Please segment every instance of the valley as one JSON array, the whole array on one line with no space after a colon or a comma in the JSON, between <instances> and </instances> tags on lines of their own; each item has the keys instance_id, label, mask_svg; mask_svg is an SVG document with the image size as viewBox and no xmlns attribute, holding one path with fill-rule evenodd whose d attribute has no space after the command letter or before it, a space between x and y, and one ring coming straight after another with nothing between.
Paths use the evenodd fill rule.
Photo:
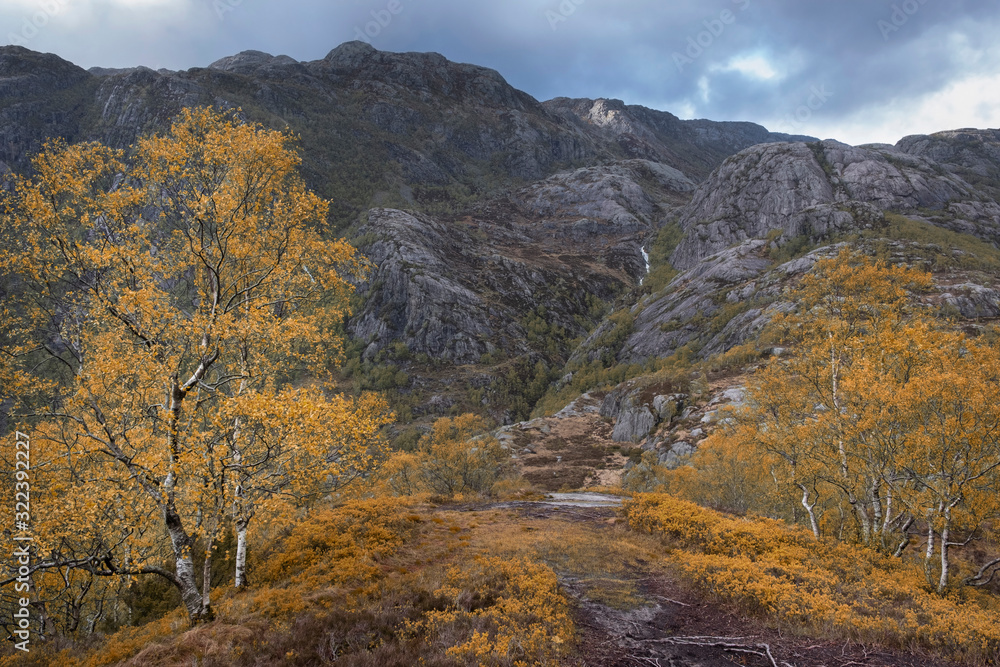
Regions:
<instances>
[{"instance_id":1,"label":"valley","mask_svg":"<svg viewBox=\"0 0 1000 667\"><path fill-rule=\"evenodd\" d=\"M53 570L36 605L52 618L44 649L30 657L0 651L0 665L135 665L674 665L997 665L1000 639L989 625L998 612L1000 422L991 401L1000 314L1000 130L959 129L863 146L773 132L751 123L690 120L617 100L558 98L541 102L509 85L499 72L426 53L390 53L351 41L310 63L250 50L189 71L81 68L51 54L0 46L0 190L14 222L21 183L39 174L31 159L53 139L100 143L132 160L140 137L167 132L182 109L213 106L238 126L286 135L304 186L330 203L305 231L327 242L343 238L357 250L367 271L343 272L343 314L309 328L315 350L280 349L294 360L273 382L294 399L228 415L225 437L207 438L209 416L192 437L228 449L218 469L247 470L239 442L249 429L278 461L262 482L250 542L249 588L235 588L237 508L250 485L248 472L238 486L209 463L180 498L192 526L190 568L203 571L216 616L187 626L176 590L154 578L117 576L135 557L126 545L140 535L151 563L172 553L162 526L116 523L166 515L156 502L121 510L134 488L169 488L177 466L195 469L197 447L171 457L159 487L130 468L94 524L112 528L93 553ZM314 428L332 442L363 443L343 482L299 477L296 469L348 468L346 452L280 459L280 444L313 431L297 422L280 432L267 430L290 405L338 396L357 411ZM20 407L13 388L0 393L5 430L24 418L46 431L39 406L69 399L73 374L32 363L42 402ZM610 493L613 506L555 506L551 494ZM9 304L30 293L8 260L0 290ZM792 366L804 380L785 396L763 381ZM219 397L239 383L193 376L188 387ZM199 270L151 280L173 299ZM218 490L216 537L206 538L205 488ZM52 335L39 347L66 361L73 341ZM169 209L135 197L138 220ZM155 406L134 413L166 434ZM2 335L6 350L30 328L9 326ZM305 261L290 282L318 284ZM62 327L73 311L65 302L50 319ZM127 180L118 171L100 194L113 193ZM231 377L250 378L246 351ZM162 251L159 237L142 246L150 258ZM81 247L100 239L92 230L76 234ZM128 467L144 457L115 454ZM203 350L197 369L216 362ZM83 285L101 270L75 275ZM4 588L4 613L16 598ZM312 366L314 351L333 350ZM282 296L269 306L284 316ZM15 471L5 458L5 486Z\"/></svg>"}]
</instances>

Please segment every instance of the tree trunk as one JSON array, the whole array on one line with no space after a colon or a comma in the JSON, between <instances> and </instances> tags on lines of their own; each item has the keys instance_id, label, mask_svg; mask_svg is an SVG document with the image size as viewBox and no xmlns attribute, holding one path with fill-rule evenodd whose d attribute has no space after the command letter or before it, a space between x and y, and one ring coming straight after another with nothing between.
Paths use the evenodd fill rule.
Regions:
<instances>
[{"instance_id":1,"label":"tree trunk","mask_svg":"<svg viewBox=\"0 0 1000 667\"><path fill-rule=\"evenodd\" d=\"M234 491L233 508L233 513L237 535L237 542L234 587L239 589L246 585L245 570L247 546L247 531L251 513L247 512L244 484L242 464L242 453L239 443L241 424L239 417L234 419L234 426L232 438L234 454L233 458L234 466L237 471L238 481ZM247 351L244 347L241 351L241 368L242 378L238 389L237 396L242 395L247 387L247 379L249 375Z\"/></svg>"},{"instance_id":2,"label":"tree trunk","mask_svg":"<svg viewBox=\"0 0 1000 667\"><path fill-rule=\"evenodd\" d=\"M246 553L247 547L247 535L248 521L240 519L236 522L237 536L236 558L235 587L238 589L246 585L245 576Z\"/></svg>"},{"instance_id":3,"label":"tree trunk","mask_svg":"<svg viewBox=\"0 0 1000 667\"><path fill-rule=\"evenodd\" d=\"M933 585L932 568L932 562L934 551L934 537L933 516L929 510L927 518L928 525L927 538L927 543L925 552L924 567L925 575L928 585Z\"/></svg>"},{"instance_id":4,"label":"tree trunk","mask_svg":"<svg viewBox=\"0 0 1000 667\"><path fill-rule=\"evenodd\" d=\"M864 503L860 502L852 487L849 461L844 440L842 424L844 411L840 401L839 386L839 366L833 334L829 332L832 401L837 425L837 444L840 467L840 473L844 492L851 507L860 530L862 543L870 545L872 541L872 530L867 508Z\"/></svg>"},{"instance_id":5,"label":"tree trunk","mask_svg":"<svg viewBox=\"0 0 1000 667\"><path fill-rule=\"evenodd\" d=\"M860 502L857 498L854 493L849 491L847 495L849 501L860 529L861 535L861 542L866 545L871 545L872 541L872 528L867 508L864 503Z\"/></svg>"},{"instance_id":6,"label":"tree trunk","mask_svg":"<svg viewBox=\"0 0 1000 667\"><path fill-rule=\"evenodd\" d=\"M176 581L181 593L181 597L187 611L190 623L195 624L211 620L211 610L203 607L203 599L196 580L194 563L192 557L193 546L191 538L184 529L180 517L172 506L168 505L164 507L164 519L170 537L175 559Z\"/></svg>"},{"instance_id":7,"label":"tree trunk","mask_svg":"<svg viewBox=\"0 0 1000 667\"><path fill-rule=\"evenodd\" d=\"M214 615L211 610L211 579L212 551L213 545L210 540L206 546L205 557L202 576L202 610L204 610L210 615Z\"/></svg>"},{"instance_id":8,"label":"tree trunk","mask_svg":"<svg viewBox=\"0 0 1000 667\"><path fill-rule=\"evenodd\" d=\"M815 502L810 505L808 502L809 494L805 485L800 484L799 486L803 493L801 503L808 513L813 534L817 541L820 537L820 533L816 517L814 512Z\"/></svg>"},{"instance_id":9,"label":"tree trunk","mask_svg":"<svg viewBox=\"0 0 1000 667\"><path fill-rule=\"evenodd\" d=\"M911 540L909 529L915 521L912 515L908 516L901 529L903 536L896 548L893 554L893 557L901 557L903 553L909 545Z\"/></svg>"},{"instance_id":10,"label":"tree trunk","mask_svg":"<svg viewBox=\"0 0 1000 667\"><path fill-rule=\"evenodd\" d=\"M945 508L944 515L944 524L941 531L940 552L940 558L941 570L939 580L937 587L937 593L942 594L946 588L949 574L949 546L951 509L950 506Z\"/></svg>"}]
</instances>

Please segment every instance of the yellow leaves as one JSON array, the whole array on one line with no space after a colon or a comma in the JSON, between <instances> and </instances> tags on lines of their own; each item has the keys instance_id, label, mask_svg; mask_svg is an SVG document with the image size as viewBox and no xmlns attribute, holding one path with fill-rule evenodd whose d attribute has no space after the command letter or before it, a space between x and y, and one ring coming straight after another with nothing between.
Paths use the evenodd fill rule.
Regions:
<instances>
[{"instance_id":1,"label":"yellow leaves","mask_svg":"<svg viewBox=\"0 0 1000 667\"><path fill-rule=\"evenodd\" d=\"M836 257L818 261L812 271L803 277L795 295L801 312L808 313L815 308L820 308L828 314L852 326L866 320L871 320L907 310L910 293L928 290L933 283L930 273L902 266L887 266L883 260L872 261L866 256L855 254L845 247Z\"/></svg>"},{"instance_id":2,"label":"yellow leaves","mask_svg":"<svg viewBox=\"0 0 1000 667\"><path fill-rule=\"evenodd\" d=\"M436 640L448 642L447 654L464 662L481 665L557 665L562 646L574 633L566 599L559 592L557 579L553 571L544 564L521 558L477 558L473 563L451 568L444 583L434 594L449 601L446 610L429 612L420 621L408 623L409 633L427 633ZM456 642L452 639L456 633L463 638Z\"/></svg>"},{"instance_id":3,"label":"yellow leaves","mask_svg":"<svg viewBox=\"0 0 1000 667\"><path fill-rule=\"evenodd\" d=\"M681 500L665 494L639 494L622 504L631 528L651 532L656 532L688 542L703 543L709 539L714 529L721 521L721 516L689 501Z\"/></svg>"},{"instance_id":4,"label":"yellow leaves","mask_svg":"<svg viewBox=\"0 0 1000 667\"><path fill-rule=\"evenodd\" d=\"M398 499L381 499L351 502L339 508L316 513L294 527L281 546L280 553L261 561L258 577L261 582L276 582L288 579L294 582L312 581L327 586L370 580L378 574L377 562L395 552L402 545L413 524L402 515L406 504ZM259 604L264 608L273 603L261 600ZM274 614L281 614L280 609L275 609Z\"/></svg>"},{"instance_id":5,"label":"yellow leaves","mask_svg":"<svg viewBox=\"0 0 1000 667\"><path fill-rule=\"evenodd\" d=\"M296 171L300 161L288 136L239 119L238 115L204 108L183 111L167 134L140 140L131 155L95 144L50 143L36 160L36 176L19 180L3 223L8 245L0 250L0 269L18 280L8 300L11 318L3 324L0 379L25 390L23 411L35 412L28 399L53 407L37 431L53 465L39 471L38 489L65 490L48 515L51 538L118 545L116 556L133 562L169 548L162 525L165 506L176 508L187 533L211 542L228 512L237 521L264 514L287 515L369 473L384 457L378 432L392 417L384 400L371 394L356 398L329 395L300 381L303 373L322 373L340 347L334 331L349 310L350 279L364 272L364 261L346 241L324 239L328 203L307 189ZM60 390L36 377L38 368L57 367Z\"/></svg>"},{"instance_id":6,"label":"yellow leaves","mask_svg":"<svg viewBox=\"0 0 1000 667\"><path fill-rule=\"evenodd\" d=\"M806 533L771 520L731 518L662 494L643 494L626 503L624 510L632 528L671 536L675 552L669 557L692 581L718 597L790 625L864 640L870 639L906 647L915 643L953 657L974 661L995 656L1000 649L1000 630L995 623L1000 606L994 596L969 594L965 600L939 598L923 588L919 575L905 564L865 548L812 540Z\"/></svg>"},{"instance_id":7,"label":"yellow leaves","mask_svg":"<svg viewBox=\"0 0 1000 667\"><path fill-rule=\"evenodd\" d=\"M790 296L798 310L774 319L777 338L795 345L792 354L775 358L748 380L746 407L733 413L733 421L705 445L705 451L742 452L758 481L770 478L783 497L782 507L767 503L766 484L745 485L755 499L742 508L807 518L811 523L892 552L902 539L901 532L915 520L931 519L937 529L973 528L1000 511L995 489L1000 481L1000 384L996 383L999 357L994 348L947 328L910 304L912 294L930 288L931 275L917 270L891 266L843 251L836 258L820 261ZM720 456L708 461L703 453L697 467L724 471Z\"/></svg>"},{"instance_id":8,"label":"yellow leaves","mask_svg":"<svg viewBox=\"0 0 1000 667\"><path fill-rule=\"evenodd\" d=\"M482 417L469 413L453 418L444 418L436 420L430 433L420 439L416 453L395 453L388 462L381 475L392 493L410 495L424 491L451 496L461 493L489 493L496 483L510 474L512 468L510 454L496 439L488 435L479 435L487 429Z\"/></svg>"}]
</instances>

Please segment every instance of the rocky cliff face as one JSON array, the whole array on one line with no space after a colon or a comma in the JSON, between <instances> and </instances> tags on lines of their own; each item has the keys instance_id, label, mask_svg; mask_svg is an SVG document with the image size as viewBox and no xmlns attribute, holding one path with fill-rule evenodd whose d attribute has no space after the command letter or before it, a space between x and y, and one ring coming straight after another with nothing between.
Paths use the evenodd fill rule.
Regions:
<instances>
[{"instance_id":1,"label":"rocky cliff face","mask_svg":"<svg viewBox=\"0 0 1000 667\"><path fill-rule=\"evenodd\" d=\"M16 170L27 165L27 157L40 149L45 140L51 137L62 137L71 142L85 138L86 119L91 109L95 86L93 77L84 70L53 55L36 53L19 46L0 47L0 160Z\"/></svg>"},{"instance_id":2,"label":"rocky cliff face","mask_svg":"<svg viewBox=\"0 0 1000 667\"><path fill-rule=\"evenodd\" d=\"M472 200L495 196L511 186L546 177L564 168L634 158L666 163L698 181L727 156L756 142L785 139L751 123L684 122L668 114L607 100L555 101L543 104L509 85L497 71L472 65L454 63L435 53L383 53L362 42L349 42L334 49L322 60L306 62L250 50L183 73L145 68L83 70L57 58L16 47L0 47L0 82L3 129L0 159L20 171L45 137L62 136L72 140L93 139L124 148L144 133L164 129L181 108L194 105L241 107L246 117L276 128L288 127L303 137L304 171L311 187L338 201L334 216L345 224L372 205L392 205L429 212L460 208Z\"/></svg>"},{"instance_id":3,"label":"rocky cliff face","mask_svg":"<svg viewBox=\"0 0 1000 667\"><path fill-rule=\"evenodd\" d=\"M549 324L566 330L569 337L583 336L593 297L608 301L638 282L645 273L642 244L695 186L679 171L640 159L618 163L563 172L472 209L468 215L447 221L391 209L373 209L359 231L363 251L379 268L360 290L368 296L361 311L351 321L351 331L365 343L367 357L395 343L405 343L410 351L460 364L477 363L482 356L500 350L509 355L531 354L522 323L524 316L542 306Z\"/></svg>"},{"instance_id":4,"label":"rocky cliff face","mask_svg":"<svg viewBox=\"0 0 1000 667\"><path fill-rule=\"evenodd\" d=\"M835 142L761 144L728 158L698 189L689 205L681 212L680 223L687 233L670 260L678 268L690 268L704 258L739 243L775 233L784 241L803 236L814 242L842 233L877 227L883 223L883 211L901 212L959 232L969 233L991 241L1000 240L1000 207L992 197L992 177L1000 168L1000 145L994 132L964 133L905 138L895 147L858 148ZM934 154L948 161L942 164L929 157Z\"/></svg>"},{"instance_id":5,"label":"rocky cliff face","mask_svg":"<svg viewBox=\"0 0 1000 667\"><path fill-rule=\"evenodd\" d=\"M933 135L914 135L903 138L895 147L901 152L918 157L925 158L960 176L968 182L992 193L995 197L1000 187L1000 130L988 130L964 129L937 133Z\"/></svg>"},{"instance_id":6,"label":"rocky cliff face","mask_svg":"<svg viewBox=\"0 0 1000 667\"><path fill-rule=\"evenodd\" d=\"M704 120L683 121L669 113L627 104L619 100L557 98L544 103L545 108L569 120L586 132L614 143L626 156L651 160L675 166L699 181L705 177L726 157L755 144L785 141L815 141L815 138L772 133L757 124L741 122L716 122Z\"/></svg>"},{"instance_id":7,"label":"rocky cliff face","mask_svg":"<svg viewBox=\"0 0 1000 667\"><path fill-rule=\"evenodd\" d=\"M15 47L0 47L0 171L24 171L45 138L92 139L124 148L142 134L163 129L184 106L240 107L245 118L300 134L304 176L311 187L333 201L332 228L351 234L375 265L349 326L367 363L381 363L392 350L406 349L408 378L397 389L416 392L429 411L447 412L453 404L441 395L505 381L513 393L528 381L546 384L564 363L641 364L684 350L704 359L752 339L779 307L782 290L830 249L829 241L865 232L870 243L887 234L895 258L963 264L953 247L901 240L888 212L994 243L1000 240L1000 130L962 130L902 139L898 144L856 147L773 133L755 124L681 120L671 114L604 99L555 99L543 103L512 87L494 70L450 62L438 54L384 53L353 41L310 63L250 50L183 73L136 68L83 70L60 59ZM981 272L949 275L933 304L972 318L995 317L1000 308L995 284ZM674 222L684 231L669 260L682 273L657 293L642 286L651 239ZM621 436L640 431L659 408L637 403ZM528 377L510 371L540 363L545 372ZM433 361L454 367L440 374ZM614 306L616 319L600 320Z\"/></svg>"},{"instance_id":8,"label":"rocky cliff face","mask_svg":"<svg viewBox=\"0 0 1000 667\"><path fill-rule=\"evenodd\" d=\"M334 202L332 222L340 229L348 228L376 267L369 281L359 286L361 306L348 324L369 363L381 363L391 349L405 349L418 358L472 367L470 382L482 385L496 363L557 369L612 301L638 284L648 270L642 249L652 235L689 200L699 181L727 156L754 143L788 138L749 123L682 122L672 115L608 100L557 100L544 104L510 86L499 73L485 68L450 62L438 54L380 52L361 42L339 45L321 60L306 62L250 50L183 73L145 68L83 70L61 60L13 47L0 49L0 85L3 91L0 161L21 172L44 138L92 139L125 148L143 134L163 130L183 107L211 104L225 108L241 107L244 117L302 135L303 171L309 185ZM434 374L411 362L405 365L415 387Z\"/></svg>"},{"instance_id":9,"label":"rocky cliff face","mask_svg":"<svg viewBox=\"0 0 1000 667\"><path fill-rule=\"evenodd\" d=\"M832 256L845 246L884 256L889 262L913 264L932 270L937 288L925 300L927 308L938 308L973 329L1000 314L1000 293L997 289L1000 230L1000 210L995 199L1000 152L997 131L962 130L923 137L907 137L894 146L851 147L834 141L759 144L730 157L697 187L690 201L678 209L676 219L686 233L671 255L671 263L682 271L663 290L643 296L623 309L629 317L606 321L574 352L567 369L578 369L597 362L644 367L677 353L703 361L749 343L747 361L766 351L757 344L759 335L775 313L793 307L784 294L819 258ZM613 415L623 436L644 438L654 407L649 400L624 406ZM611 396L633 391L627 383Z\"/></svg>"}]
</instances>

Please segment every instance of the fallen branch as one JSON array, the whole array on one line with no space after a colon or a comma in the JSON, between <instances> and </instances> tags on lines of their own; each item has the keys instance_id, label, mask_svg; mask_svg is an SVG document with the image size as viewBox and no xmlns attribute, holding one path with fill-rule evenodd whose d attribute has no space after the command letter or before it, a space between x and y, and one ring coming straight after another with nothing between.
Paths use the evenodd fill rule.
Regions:
<instances>
[{"instance_id":1,"label":"fallen branch","mask_svg":"<svg viewBox=\"0 0 1000 667\"><path fill-rule=\"evenodd\" d=\"M672 599L657 595L650 596L679 606L686 607L691 607L691 604L684 603L677 600Z\"/></svg>"},{"instance_id":2,"label":"fallen branch","mask_svg":"<svg viewBox=\"0 0 1000 667\"><path fill-rule=\"evenodd\" d=\"M665 644L681 646L694 646L708 648L719 648L729 652L757 655L766 658L772 667L781 667L774 657L768 644L763 643L751 644L737 642L747 638L737 637L686 636L688 637L669 637L657 639L637 639L641 642ZM786 661L780 664L791 667Z\"/></svg>"},{"instance_id":3,"label":"fallen branch","mask_svg":"<svg viewBox=\"0 0 1000 667\"><path fill-rule=\"evenodd\" d=\"M1000 567L991 571L990 570L996 566L1000 566L1000 558L998 558L982 566L978 573L964 580L964 584L970 586L984 586L989 584L1000 569ZM989 572L989 577L984 578L988 570Z\"/></svg>"}]
</instances>

